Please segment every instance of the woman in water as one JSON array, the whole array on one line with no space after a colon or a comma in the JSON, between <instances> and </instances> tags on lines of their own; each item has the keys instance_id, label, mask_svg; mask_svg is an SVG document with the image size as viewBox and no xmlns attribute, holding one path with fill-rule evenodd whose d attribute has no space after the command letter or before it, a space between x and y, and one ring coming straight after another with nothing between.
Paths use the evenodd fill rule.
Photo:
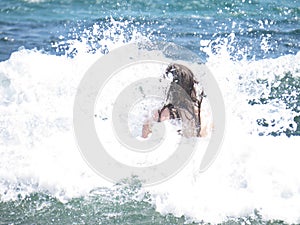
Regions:
<instances>
[{"instance_id":1,"label":"woman in water","mask_svg":"<svg viewBox=\"0 0 300 225\"><path fill-rule=\"evenodd\" d=\"M203 90L199 95L196 90L196 85L199 83L195 79L194 75L190 69L183 65L177 64L170 64L167 68L165 73L164 78L171 76L172 80L167 94L167 98L163 107L155 112L154 113L151 120L146 122L143 126L142 135L143 138L147 138L151 132L151 126L153 122L162 122L166 120L172 119L176 119L181 121L182 129L178 131L185 137L201 137L206 135L205 129L201 126L201 105L204 94Z\"/></svg>"}]
</instances>

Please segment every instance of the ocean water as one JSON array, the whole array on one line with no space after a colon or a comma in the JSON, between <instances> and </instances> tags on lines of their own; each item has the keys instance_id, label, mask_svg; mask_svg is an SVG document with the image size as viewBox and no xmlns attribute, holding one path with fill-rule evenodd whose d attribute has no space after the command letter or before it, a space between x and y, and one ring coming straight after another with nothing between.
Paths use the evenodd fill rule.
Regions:
<instances>
[{"instance_id":1,"label":"ocean water","mask_svg":"<svg viewBox=\"0 0 300 225\"><path fill-rule=\"evenodd\" d=\"M71 0L0 0L0 224L155 224L300 224L300 138L300 22L300 2L296 0L282 1L235 0L231 1L209 0L190 1L156 0L141 1ZM220 153L210 168L203 173L199 172L200 159L196 155L181 172L162 184L145 188L136 176L113 185L102 179L91 170L80 155L73 133L73 102L79 82L88 68L98 59L112 50L127 44L140 40L173 42L192 51L200 57L215 77L222 92L226 107L226 131Z\"/></svg>"}]
</instances>

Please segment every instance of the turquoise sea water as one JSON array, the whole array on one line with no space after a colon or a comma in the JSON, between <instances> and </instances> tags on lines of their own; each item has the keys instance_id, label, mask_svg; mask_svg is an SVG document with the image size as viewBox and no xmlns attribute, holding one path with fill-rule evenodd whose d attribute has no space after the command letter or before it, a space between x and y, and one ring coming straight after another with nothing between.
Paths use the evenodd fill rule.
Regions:
<instances>
[{"instance_id":1,"label":"turquoise sea water","mask_svg":"<svg viewBox=\"0 0 300 225\"><path fill-rule=\"evenodd\" d=\"M20 197L18 200L5 202L1 204L1 224L107 224L111 225L120 224L163 224L186 224L190 225L205 224L204 221L194 222L184 216L175 216L170 213L162 215L155 210L151 203L151 197L145 193L142 198L136 199L141 184L133 180L133 181L121 184L117 184L113 190L104 188L92 190L88 195L83 197L73 198L68 201L63 203L52 196L44 193L37 193L31 194L23 198ZM264 220L256 209L254 212L247 216L228 219L221 224L231 225L244 224L287 224L281 220Z\"/></svg>"},{"instance_id":2,"label":"turquoise sea water","mask_svg":"<svg viewBox=\"0 0 300 225\"><path fill-rule=\"evenodd\" d=\"M90 30L95 23L105 30L110 24L110 17L118 21L128 21L128 26L123 31L128 40L132 38L132 31L136 30L154 39L161 39L174 42L195 51L200 54L199 49L199 40L204 39L213 40L219 37L226 37L231 33L235 33L237 38L235 45L239 49L248 47L247 56L259 58L274 57L286 54L296 54L299 50L299 1L291 1L278 2L270 1L210 1L127 1L73 1L69 0L39 1L22 1L16 0L8 1L4 0L0 2L1 28L1 45L0 60L6 60L12 52L23 46L28 49L40 49L55 55L52 45L63 40L80 39L84 37L83 30ZM266 52L259 48L262 38L268 38L270 49ZM100 33L91 37L90 44L102 38ZM95 45L91 50L103 47Z\"/></svg>"},{"instance_id":3,"label":"turquoise sea water","mask_svg":"<svg viewBox=\"0 0 300 225\"><path fill-rule=\"evenodd\" d=\"M300 224L300 179L299 172L300 96L300 1L240 0L227 1L211 0L188 1L180 0L117 1L95 0L0 0L0 224L198 224ZM131 41L143 39L173 42L187 48L200 56L216 77L224 96L227 109L227 133L220 158L206 174L193 173L191 177L179 177L162 187L144 189L139 181L134 178L112 186L101 181L84 163L74 143L72 131L72 106L77 85L88 67L102 55Z\"/></svg>"}]
</instances>

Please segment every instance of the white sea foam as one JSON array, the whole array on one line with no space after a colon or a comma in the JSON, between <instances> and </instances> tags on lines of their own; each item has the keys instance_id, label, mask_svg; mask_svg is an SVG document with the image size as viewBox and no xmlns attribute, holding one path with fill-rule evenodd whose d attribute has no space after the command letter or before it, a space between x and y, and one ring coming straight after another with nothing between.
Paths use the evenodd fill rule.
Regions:
<instances>
[{"instance_id":1,"label":"white sea foam","mask_svg":"<svg viewBox=\"0 0 300 225\"><path fill-rule=\"evenodd\" d=\"M299 76L300 66L300 54L283 56L278 58L253 61L244 60L235 61L230 55L226 44L220 44L219 52L215 53L210 52L210 46L205 47L209 56L207 65L213 73L222 91L226 105L226 132L221 151L213 165L204 173L199 173L199 164L201 160L201 152L196 153L188 166L173 178L157 186L146 188L152 195L153 202L157 210L162 213L172 213L179 216L185 215L195 220L202 220L215 223L223 221L227 218L248 215L255 209L259 209L265 219L282 219L288 222L300 222L299 212L300 208L300 164L298 164L300 139L296 137L277 136L258 136L260 132L276 130L293 122L294 113L281 104L275 102L265 105L249 105L246 100L260 95L264 87L254 82L257 78L274 80L276 75L283 76L284 72L290 71L294 76ZM77 86L89 66L100 57L101 53L89 54L84 49L84 43L75 43L81 50L74 58L50 55L33 50L20 50L12 54L9 60L0 63L0 148L0 193L2 201L13 199L19 194L23 195L37 191L49 192L61 199L84 195L94 188L101 186L110 186L110 184L99 177L86 165L77 148L72 128L72 114L74 98ZM263 128L256 124L256 119L266 116L280 119L275 127ZM121 46L121 42L115 45L111 43L106 43L114 47ZM203 139L205 145L209 140Z\"/></svg>"},{"instance_id":2,"label":"white sea foam","mask_svg":"<svg viewBox=\"0 0 300 225\"><path fill-rule=\"evenodd\" d=\"M158 211L167 213L171 212L178 216L188 215L195 219L217 223L225 220L230 217L234 217L251 215L255 209L259 210L265 219L281 219L291 223L299 222L300 198L300 177L298 173L300 166L298 162L300 154L298 147L300 143L300 139L296 137L289 138L283 135L278 137L268 136L259 136L258 134L267 130L268 132L279 130L281 126L287 128L290 123L296 127L293 119L296 114L275 100L269 104L252 106L247 103L247 99L260 96L263 91L263 86L256 84L256 78L272 80L277 76L282 77L285 72L291 72L295 77L299 77L300 65L300 54L283 56L276 59L268 59L256 61L235 61L229 53L226 45L219 45L219 53L213 54L209 48L205 49L210 56L206 65L208 66L218 81L224 97L226 108L226 132L220 155L212 166L205 173L198 173L199 159L196 155L193 162L181 174L158 187L151 189ZM279 119L273 127L262 128L256 124L256 119L262 117Z\"/></svg>"}]
</instances>

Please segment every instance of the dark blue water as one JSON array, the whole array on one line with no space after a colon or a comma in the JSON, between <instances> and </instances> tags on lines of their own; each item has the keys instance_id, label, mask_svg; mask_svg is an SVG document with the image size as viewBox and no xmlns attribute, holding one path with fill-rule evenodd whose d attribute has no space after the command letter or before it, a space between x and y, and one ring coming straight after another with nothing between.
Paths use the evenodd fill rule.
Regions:
<instances>
[{"instance_id":1,"label":"dark blue water","mask_svg":"<svg viewBox=\"0 0 300 225\"><path fill-rule=\"evenodd\" d=\"M9 58L10 54L22 46L28 49L34 49L43 50L52 54L63 54L62 50L56 53L51 44L61 41L61 36L68 40L82 38L81 32L85 29L91 29L92 25L97 24L104 29L109 25L110 18L119 21L129 21L130 25L127 31L128 38L130 40L133 28L153 39L160 39L177 43L194 51L200 55L206 56L199 49L199 43L200 39L213 40L219 37L225 37L232 33L236 34L236 49L247 48L247 56L250 58L254 57L258 58L275 57L286 54L294 54L298 52L300 47L299 41L300 31L300 4L298 0L277 2L271 1L235 1L227 2L216 0L210 1L206 0L196 1L121 1L91 1L51 0L43 1L1 0L0 5L0 61ZM267 36L270 47L267 52L260 50L260 41ZM101 39L101 35L91 39L97 42L97 38Z\"/></svg>"}]
</instances>

